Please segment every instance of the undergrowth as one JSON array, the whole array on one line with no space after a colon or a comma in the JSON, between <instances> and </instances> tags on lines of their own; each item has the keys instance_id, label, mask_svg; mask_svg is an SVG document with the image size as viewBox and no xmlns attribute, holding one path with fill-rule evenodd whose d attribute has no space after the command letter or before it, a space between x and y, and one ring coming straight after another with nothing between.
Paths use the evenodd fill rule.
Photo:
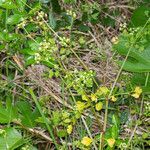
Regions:
<instances>
[{"instance_id":1,"label":"undergrowth","mask_svg":"<svg viewBox=\"0 0 150 150\"><path fill-rule=\"evenodd\" d=\"M0 95L0 150L37 150L48 150L52 149L65 150L74 150L78 149L85 150L114 150L118 149L123 150L144 150L149 149L150 143L149 127L150 121L150 81L149 77L150 67L150 8L148 0L138 1L133 0L120 2L115 1L109 2L85 0L17 0L0 0Z\"/></svg>"}]
</instances>

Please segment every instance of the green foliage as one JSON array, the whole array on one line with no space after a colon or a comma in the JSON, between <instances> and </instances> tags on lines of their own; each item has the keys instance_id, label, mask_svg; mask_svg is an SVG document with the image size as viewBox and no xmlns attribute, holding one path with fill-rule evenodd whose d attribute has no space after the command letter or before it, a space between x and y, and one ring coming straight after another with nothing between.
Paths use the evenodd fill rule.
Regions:
<instances>
[{"instance_id":1,"label":"green foliage","mask_svg":"<svg viewBox=\"0 0 150 150\"><path fill-rule=\"evenodd\" d=\"M6 23L9 25L15 25L24 20L24 19L23 15L19 14L13 14L15 15L11 15L8 19L7 17Z\"/></svg>"},{"instance_id":2,"label":"green foliage","mask_svg":"<svg viewBox=\"0 0 150 150\"><path fill-rule=\"evenodd\" d=\"M0 149L3 150L13 150L19 147L24 144L24 141L22 136L21 133L19 133L16 129L12 128L6 128L4 129L0 129Z\"/></svg>"},{"instance_id":3,"label":"green foliage","mask_svg":"<svg viewBox=\"0 0 150 150\"><path fill-rule=\"evenodd\" d=\"M52 13L50 11L49 16L49 24L52 29L55 29L56 27L56 21Z\"/></svg>"},{"instance_id":4,"label":"green foliage","mask_svg":"<svg viewBox=\"0 0 150 150\"><path fill-rule=\"evenodd\" d=\"M16 107L12 105L11 101L8 99L6 102L6 107L1 104L0 107L0 123L3 124L10 123L15 119L17 119L17 114Z\"/></svg>"},{"instance_id":5,"label":"green foliage","mask_svg":"<svg viewBox=\"0 0 150 150\"><path fill-rule=\"evenodd\" d=\"M126 5L116 5L112 3L104 3L87 1L67 0L41 0L37 1L17 0L0 0L0 93L0 150L9 150L20 149L37 150L33 145L43 149L50 145L50 149L95 149L102 147L107 150L120 149L130 149L140 147L146 147L148 136L146 133L147 129L146 117L149 117L149 103L145 100L149 99L150 83L149 77L150 67L150 16L149 7L142 5L134 10L128 25L129 15L137 4L134 0ZM105 52L105 46L111 47L111 44L103 43L109 34L110 39L114 34L118 33L118 29L122 32L119 37L115 36L112 41L114 43L113 48L121 57L112 57L113 61L117 61L120 66L123 65L123 69L132 73L126 72L122 75L118 73L120 76L119 80L109 76L109 70L112 66L108 66L111 61L107 58L106 52L110 58L113 52L108 49ZM135 131L134 138L130 141L131 135L125 131L144 124L145 128L140 141ZM129 13L126 17L123 14L127 8ZM122 22L119 27L117 26L120 19ZM113 88L113 79L117 83ZM137 123L132 117L138 118ZM136 5L134 7L130 7L131 3ZM127 56L127 61L122 60ZM44 142L41 145L41 138ZM38 67L37 71L34 67Z\"/></svg>"},{"instance_id":6,"label":"green foliage","mask_svg":"<svg viewBox=\"0 0 150 150\"><path fill-rule=\"evenodd\" d=\"M132 31L129 30L129 33L128 31L124 31L120 37L118 43L114 45L114 49L117 50L118 53L124 56L126 56L129 52L129 54L128 58L123 67L125 70L135 72L149 72L150 70L150 62L149 58L150 54L150 23L147 23L146 26L142 27L138 27L138 28L131 29ZM122 64L121 61L118 63Z\"/></svg>"},{"instance_id":7,"label":"green foliage","mask_svg":"<svg viewBox=\"0 0 150 150\"><path fill-rule=\"evenodd\" d=\"M93 80L95 76L95 75L93 71L80 71L76 70L74 71L68 72L65 77L66 83L68 88L69 88L73 87L78 93L82 95L83 93L84 95L84 91L88 90L88 88L92 88L92 87L94 83L93 84Z\"/></svg>"},{"instance_id":8,"label":"green foliage","mask_svg":"<svg viewBox=\"0 0 150 150\"><path fill-rule=\"evenodd\" d=\"M132 15L130 25L133 27L144 26L146 23L150 16L150 8L146 6L141 6L135 10Z\"/></svg>"},{"instance_id":9,"label":"green foliage","mask_svg":"<svg viewBox=\"0 0 150 150\"><path fill-rule=\"evenodd\" d=\"M13 9L17 8L16 4L14 3L10 0L2 0L0 1L0 5L2 8L9 9Z\"/></svg>"},{"instance_id":10,"label":"green foliage","mask_svg":"<svg viewBox=\"0 0 150 150\"><path fill-rule=\"evenodd\" d=\"M35 127L36 123L35 121L39 116L40 118L40 115L37 109L36 108L32 111L30 103L23 101L19 101L17 104L18 109L21 114L20 119L21 119L21 123L25 126L30 127Z\"/></svg>"}]
</instances>

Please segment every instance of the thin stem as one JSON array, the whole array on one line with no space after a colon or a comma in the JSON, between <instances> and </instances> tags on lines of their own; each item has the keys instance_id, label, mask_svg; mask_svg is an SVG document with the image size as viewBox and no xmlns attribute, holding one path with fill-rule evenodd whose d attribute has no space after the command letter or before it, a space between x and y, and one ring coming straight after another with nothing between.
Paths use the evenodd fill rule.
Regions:
<instances>
[{"instance_id":1,"label":"thin stem","mask_svg":"<svg viewBox=\"0 0 150 150\"><path fill-rule=\"evenodd\" d=\"M133 43L129 49L123 62L117 75L112 87L108 97L108 99L106 99L106 103L105 108L106 106L105 113L104 122L103 131L101 137L102 138L103 138L103 134L105 134L106 129L107 125L107 121L108 111L109 99L111 96L115 87L120 76L124 66L128 58L133 46L134 46L138 39L140 37L143 30L146 26L149 21L148 19L147 21L141 30L140 30L138 35L135 39ZM103 139L101 139L100 146L101 150L103 149Z\"/></svg>"},{"instance_id":2,"label":"thin stem","mask_svg":"<svg viewBox=\"0 0 150 150\"><path fill-rule=\"evenodd\" d=\"M52 139L56 147L56 149L58 149L58 145L55 138L51 128L50 127L46 118L43 112L42 113L42 109L34 93L32 89L29 89L30 95L31 93L32 98L34 101L43 119L47 128Z\"/></svg>"}]
</instances>

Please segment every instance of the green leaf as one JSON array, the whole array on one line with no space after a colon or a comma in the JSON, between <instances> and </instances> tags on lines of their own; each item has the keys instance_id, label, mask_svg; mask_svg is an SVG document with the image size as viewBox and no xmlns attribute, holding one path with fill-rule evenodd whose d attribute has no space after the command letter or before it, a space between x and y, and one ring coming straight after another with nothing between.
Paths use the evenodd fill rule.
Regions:
<instances>
[{"instance_id":1,"label":"green leaf","mask_svg":"<svg viewBox=\"0 0 150 150\"><path fill-rule=\"evenodd\" d=\"M41 7L40 3L36 3L34 6L33 8L32 6L32 8L28 14L30 15L34 15L35 13L41 9Z\"/></svg>"},{"instance_id":2,"label":"green leaf","mask_svg":"<svg viewBox=\"0 0 150 150\"><path fill-rule=\"evenodd\" d=\"M132 36L132 35L127 33L123 33L119 38L119 41L117 45L116 43L113 47L118 53L124 56L127 56L129 49L130 51L128 58L123 67L123 69L128 71L135 72L150 72L150 38L150 34L149 29L150 25L148 24L142 32L140 38L138 33ZM118 61L119 65L122 65L123 61ZM138 40L137 39L136 44L134 41L137 36L138 38L139 36ZM134 46L133 44L134 42Z\"/></svg>"},{"instance_id":3,"label":"green leaf","mask_svg":"<svg viewBox=\"0 0 150 150\"><path fill-rule=\"evenodd\" d=\"M115 26L115 20L111 18L108 16L107 16L102 19L102 23L106 26L116 27Z\"/></svg>"},{"instance_id":4,"label":"green leaf","mask_svg":"<svg viewBox=\"0 0 150 150\"><path fill-rule=\"evenodd\" d=\"M131 52L129 57L127 61L126 61L124 66L123 68L128 71L135 72L150 72L150 59L147 57L150 56L150 46L146 48L143 53L140 54L139 52L139 54L135 52ZM123 62L119 61L119 64L122 65L122 63Z\"/></svg>"},{"instance_id":5,"label":"green leaf","mask_svg":"<svg viewBox=\"0 0 150 150\"><path fill-rule=\"evenodd\" d=\"M65 130L60 130L58 131L57 132L57 136L61 138L62 137L68 136L67 135L67 131Z\"/></svg>"},{"instance_id":6,"label":"green leaf","mask_svg":"<svg viewBox=\"0 0 150 150\"><path fill-rule=\"evenodd\" d=\"M48 60L50 61L42 61L41 63L46 66L50 68L54 68L54 67L56 64L56 62L52 60Z\"/></svg>"},{"instance_id":7,"label":"green leaf","mask_svg":"<svg viewBox=\"0 0 150 150\"><path fill-rule=\"evenodd\" d=\"M0 106L0 123L8 123L10 119L8 111L7 112L4 108Z\"/></svg>"},{"instance_id":8,"label":"green leaf","mask_svg":"<svg viewBox=\"0 0 150 150\"><path fill-rule=\"evenodd\" d=\"M23 15L19 14L13 14L15 15L11 15L8 19L7 17L6 23L10 25L15 25L24 20L24 19Z\"/></svg>"},{"instance_id":9,"label":"green leaf","mask_svg":"<svg viewBox=\"0 0 150 150\"><path fill-rule=\"evenodd\" d=\"M150 16L150 8L146 6L140 6L142 7L138 7L133 13L131 19L130 25L135 27L140 26L142 26L146 23Z\"/></svg>"},{"instance_id":10,"label":"green leaf","mask_svg":"<svg viewBox=\"0 0 150 150\"><path fill-rule=\"evenodd\" d=\"M0 7L7 9L13 9L17 8L17 7L14 2L11 1L13 0L0 0Z\"/></svg>"},{"instance_id":11,"label":"green leaf","mask_svg":"<svg viewBox=\"0 0 150 150\"><path fill-rule=\"evenodd\" d=\"M124 124L128 121L129 117L129 110L127 109L128 110L121 111L120 116L121 125L122 124Z\"/></svg>"},{"instance_id":12,"label":"green leaf","mask_svg":"<svg viewBox=\"0 0 150 150\"><path fill-rule=\"evenodd\" d=\"M5 130L4 128L4 133L0 135L0 150L13 150L17 148L21 145L24 144L23 139L21 135L16 129L12 128L6 128Z\"/></svg>"},{"instance_id":13,"label":"green leaf","mask_svg":"<svg viewBox=\"0 0 150 150\"><path fill-rule=\"evenodd\" d=\"M49 15L49 24L52 29L55 29L56 27L56 21L53 15L54 14L50 12Z\"/></svg>"},{"instance_id":14,"label":"green leaf","mask_svg":"<svg viewBox=\"0 0 150 150\"><path fill-rule=\"evenodd\" d=\"M50 2L50 0L40 0L40 2L46 4Z\"/></svg>"},{"instance_id":15,"label":"green leaf","mask_svg":"<svg viewBox=\"0 0 150 150\"><path fill-rule=\"evenodd\" d=\"M32 50L36 50L36 52L39 48L39 44L31 40L28 40L28 44L31 49ZM39 41L38 40L38 42L39 42Z\"/></svg>"},{"instance_id":16,"label":"green leaf","mask_svg":"<svg viewBox=\"0 0 150 150\"><path fill-rule=\"evenodd\" d=\"M86 25L81 24L78 28L79 31L86 32L90 31L90 27Z\"/></svg>"},{"instance_id":17,"label":"green leaf","mask_svg":"<svg viewBox=\"0 0 150 150\"><path fill-rule=\"evenodd\" d=\"M111 129L111 133L112 137L116 139L117 137L118 139L119 131L119 127L120 123L118 117L116 115L112 115L112 121L113 125Z\"/></svg>"},{"instance_id":18,"label":"green leaf","mask_svg":"<svg viewBox=\"0 0 150 150\"><path fill-rule=\"evenodd\" d=\"M13 33L12 34L7 32L0 32L0 40L5 41L7 42L16 40L20 38L21 38L19 34Z\"/></svg>"},{"instance_id":19,"label":"green leaf","mask_svg":"<svg viewBox=\"0 0 150 150\"><path fill-rule=\"evenodd\" d=\"M59 124L61 120L61 113L58 111L54 111L53 114L52 119L54 126L60 125Z\"/></svg>"},{"instance_id":20,"label":"green leaf","mask_svg":"<svg viewBox=\"0 0 150 150\"><path fill-rule=\"evenodd\" d=\"M27 0L16 0L17 5L20 10L23 11L24 11Z\"/></svg>"},{"instance_id":21,"label":"green leaf","mask_svg":"<svg viewBox=\"0 0 150 150\"><path fill-rule=\"evenodd\" d=\"M17 118L16 108L12 105L12 102L10 105L8 102L6 108L0 105L0 123L3 124L12 122L13 120Z\"/></svg>"},{"instance_id":22,"label":"green leaf","mask_svg":"<svg viewBox=\"0 0 150 150\"><path fill-rule=\"evenodd\" d=\"M29 102L21 101L20 101L17 103L18 109L22 115L21 120L22 124L28 127L34 127L35 125L35 118L36 120L39 116L39 114L37 110L36 109L33 111L31 110L31 106ZM35 112L36 110L36 114Z\"/></svg>"},{"instance_id":23,"label":"green leaf","mask_svg":"<svg viewBox=\"0 0 150 150\"><path fill-rule=\"evenodd\" d=\"M25 57L25 65L26 67L35 63L36 61L35 62L35 57L33 56L27 56L29 57Z\"/></svg>"},{"instance_id":24,"label":"green leaf","mask_svg":"<svg viewBox=\"0 0 150 150\"><path fill-rule=\"evenodd\" d=\"M72 4L77 2L77 0L64 0L64 2L68 4L71 3Z\"/></svg>"},{"instance_id":25,"label":"green leaf","mask_svg":"<svg viewBox=\"0 0 150 150\"><path fill-rule=\"evenodd\" d=\"M111 135L114 139L118 138L119 133L119 129L114 125L111 127Z\"/></svg>"},{"instance_id":26,"label":"green leaf","mask_svg":"<svg viewBox=\"0 0 150 150\"><path fill-rule=\"evenodd\" d=\"M147 82L147 86L145 86L145 84L147 76L145 73L134 73L132 78L131 81L132 85L136 86L140 86L142 88L142 92L145 94L150 94L150 76Z\"/></svg>"},{"instance_id":27,"label":"green leaf","mask_svg":"<svg viewBox=\"0 0 150 150\"><path fill-rule=\"evenodd\" d=\"M58 0L52 0L50 1L51 3L53 12L58 13L62 12L61 11L61 6L59 4Z\"/></svg>"},{"instance_id":28,"label":"green leaf","mask_svg":"<svg viewBox=\"0 0 150 150\"><path fill-rule=\"evenodd\" d=\"M31 48L25 48L27 49L23 49L19 52L22 54L27 55L33 55L38 52L35 50L29 49Z\"/></svg>"}]
</instances>

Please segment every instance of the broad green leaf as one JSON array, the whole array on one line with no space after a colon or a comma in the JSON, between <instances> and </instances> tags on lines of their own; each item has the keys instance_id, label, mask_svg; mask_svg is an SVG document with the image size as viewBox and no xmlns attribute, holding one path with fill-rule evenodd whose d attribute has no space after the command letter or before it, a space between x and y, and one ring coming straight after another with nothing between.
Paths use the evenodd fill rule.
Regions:
<instances>
[{"instance_id":1,"label":"broad green leaf","mask_svg":"<svg viewBox=\"0 0 150 150\"><path fill-rule=\"evenodd\" d=\"M138 7L133 13L131 19L130 25L135 27L139 26L143 26L147 21L150 16L150 8L146 6L140 6L142 7Z\"/></svg>"},{"instance_id":2,"label":"broad green leaf","mask_svg":"<svg viewBox=\"0 0 150 150\"><path fill-rule=\"evenodd\" d=\"M17 148L21 145L24 144L22 136L16 129L12 128L6 128L5 130L4 128L4 133L0 135L0 150L13 150Z\"/></svg>"},{"instance_id":3,"label":"broad green leaf","mask_svg":"<svg viewBox=\"0 0 150 150\"><path fill-rule=\"evenodd\" d=\"M20 112L22 116L21 117L21 121L23 125L30 127L34 127L35 125L35 118L36 120L38 116L39 118L39 114L37 110L36 109L33 111L32 112L31 105L29 102L22 101L20 101L17 103L18 109Z\"/></svg>"},{"instance_id":4,"label":"broad green leaf","mask_svg":"<svg viewBox=\"0 0 150 150\"><path fill-rule=\"evenodd\" d=\"M17 39L22 37L18 34L12 33L13 34L6 32L0 32L0 40L5 41L7 42L16 40Z\"/></svg>"},{"instance_id":5,"label":"broad green leaf","mask_svg":"<svg viewBox=\"0 0 150 150\"><path fill-rule=\"evenodd\" d=\"M49 15L49 24L52 29L55 29L56 27L56 21L53 15L54 14L50 12Z\"/></svg>"},{"instance_id":6,"label":"broad green leaf","mask_svg":"<svg viewBox=\"0 0 150 150\"><path fill-rule=\"evenodd\" d=\"M13 120L17 118L16 109L13 105L7 105L7 107L6 108L0 105L0 123L3 124L12 122Z\"/></svg>"},{"instance_id":7,"label":"broad green leaf","mask_svg":"<svg viewBox=\"0 0 150 150\"><path fill-rule=\"evenodd\" d=\"M143 73L134 73L132 78L131 81L132 85L137 86L143 87L142 88L142 92L145 94L150 94L150 76L147 82L147 86L145 86L146 78L147 78L147 74Z\"/></svg>"},{"instance_id":8,"label":"broad green leaf","mask_svg":"<svg viewBox=\"0 0 150 150\"><path fill-rule=\"evenodd\" d=\"M141 34L141 36L139 36L139 34L132 35L127 33L128 34L123 33L119 38L119 40L118 44L115 44L113 48L120 54L124 56L126 56L127 55L129 50L130 50L129 56L123 67L123 69L124 69L128 71L135 72L150 72L150 33L149 29L150 25L148 24L145 28ZM123 61L119 61L119 64L122 65ZM134 42L136 38L138 39L136 40L138 41ZM138 36L139 38L136 37Z\"/></svg>"},{"instance_id":9,"label":"broad green leaf","mask_svg":"<svg viewBox=\"0 0 150 150\"><path fill-rule=\"evenodd\" d=\"M111 136L114 138L118 138L119 132L119 128L114 125L111 127Z\"/></svg>"},{"instance_id":10,"label":"broad green leaf","mask_svg":"<svg viewBox=\"0 0 150 150\"><path fill-rule=\"evenodd\" d=\"M7 17L6 23L10 25L14 25L19 23L20 22L24 20L24 17L20 14L15 14L13 15L8 18Z\"/></svg>"},{"instance_id":11,"label":"broad green leaf","mask_svg":"<svg viewBox=\"0 0 150 150\"><path fill-rule=\"evenodd\" d=\"M18 110L20 111L23 116L21 119L23 125L24 125L28 126L33 127L33 123L34 124L32 119L34 118L31 118L31 115L32 113L30 104L27 102L21 101L17 103Z\"/></svg>"},{"instance_id":12,"label":"broad green leaf","mask_svg":"<svg viewBox=\"0 0 150 150\"><path fill-rule=\"evenodd\" d=\"M146 81L146 77L147 79L146 74L140 73L134 73L132 77L131 83L133 84L131 85L138 86L136 85L140 86L144 86ZM147 83L147 84L150 88L150 77Z\"/></svg>"},{"instance_id":13,"label":"broad green leaf","mask_svg":"<svg viewBox=\"0 0 150 150\"><path fill-rule=\"evenodd\" d=\"M28 32L37 32L38 30L37 26L33 23L28 23L25 27L25 28L27 31Z\"/></svg>"}]
</instances>

